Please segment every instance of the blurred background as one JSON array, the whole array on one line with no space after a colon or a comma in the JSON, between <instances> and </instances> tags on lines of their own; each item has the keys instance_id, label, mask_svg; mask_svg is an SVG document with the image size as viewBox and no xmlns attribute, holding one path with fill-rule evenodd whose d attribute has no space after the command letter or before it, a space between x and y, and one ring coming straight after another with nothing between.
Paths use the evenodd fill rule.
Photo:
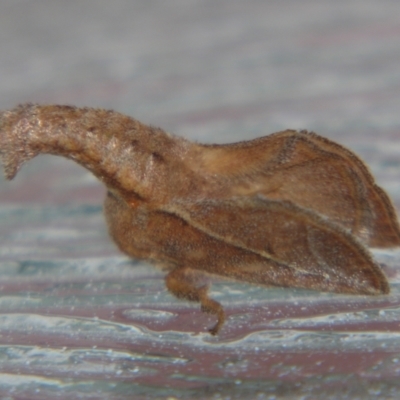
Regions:
<instances>
[{"instance_id":1,"label":"blurred background","mask_svg":"<svg viewBox=\"0 0 400 400\"><path fill-rule=\"evenodd\" d=\"M180 302L164 291L163 273L144 263L131 262L119 254L108 238L101 211L104 188L86 171L71 162L46 155L29 162L11 184L0 177L0 394L5 398L94 398L203 398L319 398L394 398L398 392L400 375L399 296L398 290L400 257L397 251L373 252L391 280L392 296L376 299L331 295L301 291L260 288L236 283L216 282L212 294L225 305L229 320L220 338L211 338L203 332L213 319L201 314L197 306ZM351 148L367 162L378 181L400 209L400 2L395 0L246 0L50 1L4 0L0 1L0 109L8 109L25 102L66 104L113 109L193 140L220 143L246 140L288 128L313 130Z\"/></svg>"}]
</instances>

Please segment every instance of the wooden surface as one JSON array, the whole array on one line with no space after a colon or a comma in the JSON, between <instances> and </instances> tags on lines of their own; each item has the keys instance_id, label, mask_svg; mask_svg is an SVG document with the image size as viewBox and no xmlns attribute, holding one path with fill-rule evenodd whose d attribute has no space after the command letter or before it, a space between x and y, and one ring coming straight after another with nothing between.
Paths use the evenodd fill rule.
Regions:
<instances>
[{"instance_id":1,"label":"wooden surface","mask_svg":"<svg viewBox=\"0 0 400 400\"><path fill-rule=\"evenodd\" d=\"M130 260L119 253L108 238L101 208L105 189L86 171L66 160L46 156L28 163L13 182L0 181L0 397L7 399L150 399L154 398L259 399L390 399L400 397L400 250L373 251L390 280L391 295L379 297L346 296L287 289L271 289L216 279L211 294L225 306L228 320L219 338L204 333L214 320L200 312L198 306L177 300L164 289L163 273L149 265ZM400 210L400 1L336 1L186 0L154 1L23 1L7 0L0 3L0 109L8 109L22 102L58 103L112 108L194 140L223 143L252 138L286 128L314 130L353 149L368 163L379 184L387 190Z\"/></svg>"}]
</instances>

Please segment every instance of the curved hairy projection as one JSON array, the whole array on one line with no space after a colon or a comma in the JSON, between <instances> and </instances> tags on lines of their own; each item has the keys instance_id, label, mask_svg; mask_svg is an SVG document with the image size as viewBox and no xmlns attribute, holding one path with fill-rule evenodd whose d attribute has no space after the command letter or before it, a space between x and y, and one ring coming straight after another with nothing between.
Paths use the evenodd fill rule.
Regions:
<instances>
[{"instance_id":1,"label":"curved hairy projection","mask_svg":"<svg viewBox=\"0 0 400 400\"><path fill-rule=\"evenodd\" d=\"M203 274L217 275L268 286L298 287L332 292L375 295L389 293L389 286L386 278L367 250L366 246L391 247L400 246L400 230L395 211L386 193L376 185L365 164L349 150L314 133L290 131L284 131L254 140L225 145L201 145L166 133L160 129L147 126L131 118L112 111L56 105L43 106L27 104L10 111L0 112L0 153L7 178L12 179L25 161L44 153L65 156L87 168L107 186L108 192L105 204L105 214L111 236L122 251L133 257L149 260L169 270L166 280L167 289L178 298L200 302L202 310L217 315L217 324L209 331L216 335L226 319L222 306L208 296Z\"/></svg>"}]
</instances>

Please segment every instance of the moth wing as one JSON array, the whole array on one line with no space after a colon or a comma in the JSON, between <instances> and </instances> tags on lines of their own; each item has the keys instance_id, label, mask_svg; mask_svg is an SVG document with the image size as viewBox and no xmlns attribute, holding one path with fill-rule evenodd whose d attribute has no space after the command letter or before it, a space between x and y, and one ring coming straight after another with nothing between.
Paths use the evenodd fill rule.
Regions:
<instances>
[{"instance_id":1,"label":"moth wing","mask_svg":"<svg viewBox=\"0 0 400 400\"><path fill-rule=\"evenodd\" d=\"M389 287L385 276L363 245L349 233L335 224L313 212L286 201L270 200L259 195L251 198L239 197L227 200L207 200L192 202L179 202L170 207L169 211L177 215L208 236L230 245L258 255L261 262L239 265L245 280L257 283L280 286L302 287L325 291L364 294L375 294L388 293ZM271 269L263 266L264 262L275 266Z\"/></svg>"},{"instance_id":2,"label":"moth wing","mask_svg":"<svg viewBox=\"0 0 400 400\"><path fill-rule=\"evenodd\" d=\"M314 133L290 131L283 131L251 141L219 146L203 146L203 170L224 181L230 181L234 183L226 192L231 196L251 196L262 194L271 199L287 200L327 216L333 221L348 229L361 240L372 247L392 247L400 245L400 230L395 211L388 196L376 183L365 165L354 153L339 145Z\"/></svg>"}]
</instances>

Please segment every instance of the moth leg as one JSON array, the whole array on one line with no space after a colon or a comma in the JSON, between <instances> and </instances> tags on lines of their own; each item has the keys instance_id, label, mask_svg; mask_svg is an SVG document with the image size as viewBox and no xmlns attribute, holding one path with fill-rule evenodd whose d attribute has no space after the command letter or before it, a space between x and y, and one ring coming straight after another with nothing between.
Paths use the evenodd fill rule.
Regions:
<instances>
[{"instance_id":1,"label":"moth leg","mask_svg":"<svg viewBox=\"0 0 400 400\"><path fill-rule=\"evenodd\" d=\"M202 273L189 268L178 268L173 270L166 276L165 281L167 289L178 298L196 302L200 302L202 311L217 316L217 324L208 330L212 335L216 335L220 330L225 320L225 314L223 308L220 303L208 297L208 285L204 281Z\"/></svg>"}]
</instances>

